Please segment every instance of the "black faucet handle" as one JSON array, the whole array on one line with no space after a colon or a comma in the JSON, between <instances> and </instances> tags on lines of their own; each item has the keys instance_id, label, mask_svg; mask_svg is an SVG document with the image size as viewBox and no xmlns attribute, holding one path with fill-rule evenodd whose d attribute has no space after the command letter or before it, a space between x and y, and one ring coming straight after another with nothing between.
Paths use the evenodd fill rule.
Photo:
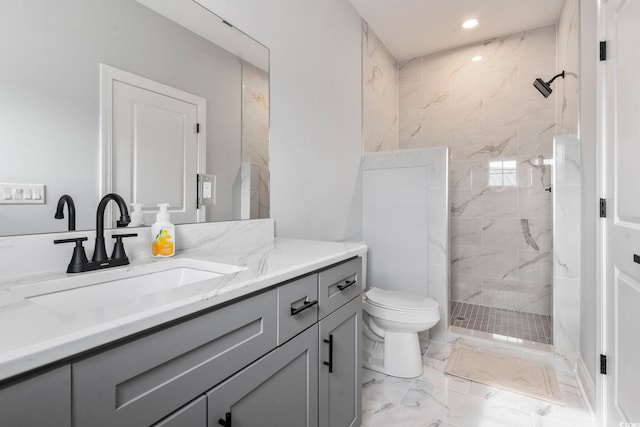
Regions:
<instances>
[{"instance_id":1,"label":"black faucet handle","mask_svg":"<svg viewBox=\"0 0 640 427\"><path fill-rule=\"evenodd\" d=\"M83 242L89 239L86 237L81 237L77 238L61 239L54 240L54 244L72 243L76 243L73 253L72 258L68 266L67 273L75 273L84 271L84 267L89 263L83 246Z\"/></svg>"},{"instance_id":2,"label":"black faucet handle","mask_svg":"<svg viewBox=\"0 0 640 427\"><path fill-rule=\"evenodd\" d=\"M130 233L126 234L113 234L111 238L117 239L114 245L114 249L111 258L114 259L126 259L127 257L122 240L123 238L134 237L138 235L137 233Z\"/></svg>"},{"instance_id":3,"label":"black faucet handle","mask_svg":"<svg viewBox=\"0 0 640 427\"><path fill-rule=\"evenodd\" d=\"M89 239L86 237L78 237L80 238L76 238L60 239L54 240L54 244L72 243L76 243L76 247L82 247L82 242L86 241Z\"/></svg>"}]
</instances>

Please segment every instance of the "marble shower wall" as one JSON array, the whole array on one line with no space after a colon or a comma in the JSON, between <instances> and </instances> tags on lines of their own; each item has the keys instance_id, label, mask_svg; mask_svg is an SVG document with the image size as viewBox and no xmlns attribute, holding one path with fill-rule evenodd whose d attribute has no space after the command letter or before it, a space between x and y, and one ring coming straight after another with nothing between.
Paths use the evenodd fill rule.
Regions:
<instances>
[{"instance_id":1,"label":"marble shower wall","mask_svg":"<svg viewBox=\"0 0 640 427\"><path fill-rule=\"evenodd\" d=\"M579 249L581 244L581 165L580 142L575 135L559 135L554 138L554 158L555 168L553 182L553 200L555 208L553 235L554 244L553 255L553 289L554 309L553 318L554 340L554 350L560 360L565 361L569 371L574 369L580 346L580 266L581 262Z\"/></svg>"},{"instance_id":2,"label":"marble shower wall","mask_svg":"<svg viewBox=\"0 0 640 427\"><path fill-rule=\"evenodd\" d=\"M367 23L363 21L363 130L364 153L391 150L396 150L398 146L398 133L397 129L398 103L397 62L384 45L370 28Z\"/></svg>"},{"instance_id":3,"label":"marble shower wall","mask_svg":"<svg viewBox=\"0 0 640 427\"><path fill-rule=\"evenodd\" d=\"M251 219L270 218L270 183L269 160L269 76L267 72L243 60L242 67L242 163L250 163L256 167L246 166L240 172L241 178L247 178L246 173L247 169L252 172L257 170L259 180L258 185L252 185L250 197L258 200L258 213L252 213ZM256 180L255 176L249 179Z\"/></svg>"},{"instance_id":4,"label":"marble shower wall","mask_svg":"<svg viewBox=\"0 0 640 427\"><path fill-rule=\"evenodd\" d=\"M558 23L557 40L558 63L557 68L558 72L565 70L565 79L556 79L557 86L553 89L558 91L557 103L558 127L558 134L577 134L579 111L579 61L580 57L579 24L579 0L565 0L561 12Z\"/></svg>"},{"instance_id":5,"label":"marble shower wall","mask_svg":"<svg viewBox=\"0 0 640 427\"><path fill-rule=\"evenodd\" d=\"M481 43L412 59L399 64L399 149L440 146L450 146L450 169L449 173L451 228L451 300L548 315L552 308L552 213L551 192L552 135L556 134L556 91L546 100L532 85L535 77L554 76L556 68L556 26L553 25L494 39ZM472 58L479 55L483 58L474 62Z\"/></svg>"}]
</instances>

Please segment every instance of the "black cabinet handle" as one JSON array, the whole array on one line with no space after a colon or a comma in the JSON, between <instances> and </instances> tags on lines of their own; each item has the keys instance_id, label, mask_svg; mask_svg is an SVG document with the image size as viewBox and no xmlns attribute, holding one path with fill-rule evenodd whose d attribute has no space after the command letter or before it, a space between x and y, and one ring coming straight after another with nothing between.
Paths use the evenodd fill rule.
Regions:
<instances>
[{"instance_id":1,"label":"black cabinet handle","mask_svg":"<svg viewBox=\"0 0 640 427\"><path fill-rule=\"evenodd\" d=\"M353 279L355 280L346 280L344 285L339 285L337 286L340 291L342 291L347 288L351 286L356 283L357 283L357 280Z\"/></svg>"},{"instance_id":2,"label":"black cabinet handle","mask_svg":"<svg viewBox=\"0 0 640 427\"><path fill-rule=\"evenodd\" d=\"M323 339L324 343L328 343L329 345L329 361L324 361L323 364L329 367L329 373L333 373L333 335L329 335L329 339Z\"/></svg>"},{"instance_id":3,"label":"black cabinet handle","mask_svg":"<svg viewBox=\"0 0 640 427\"><path fill-rule=\"evenodd\" d=\"M634 262L640 264L640 255L634 254L633 258Z\"/></svg>"},{"instance_id":4,"label":"black cabinet handle","mask_svg":"<svg viewBox=\"0 0 640 427\"><path fill-rule=\"evenodd\" d=\"M232 427L232 421L231 412L227 412L225 415L225 419L219 419L218 424L225 427Z\"/></svg>"},{"instance_id":5,"label":"black cabinet handle","mask_svg":"<svg viewBox=\"0 0 640 427\"><path fill-rule=\"evenodd\" d=\"M305 310L317 304L319 300L315 300L311 301L305 301L305 302L301 307L297 308L291 307L291 314L292 316L296 315Z\"/></svg>"}]
</instances>

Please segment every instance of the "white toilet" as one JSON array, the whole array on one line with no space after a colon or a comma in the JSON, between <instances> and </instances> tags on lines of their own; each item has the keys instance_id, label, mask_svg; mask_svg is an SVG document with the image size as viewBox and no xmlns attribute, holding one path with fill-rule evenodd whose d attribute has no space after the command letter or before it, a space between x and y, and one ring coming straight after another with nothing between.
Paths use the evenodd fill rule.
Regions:
<instances>
[{"instance_id":1,"label":"white toilet","mask_svg":"<svg viewBox=\"0 0 640 427\"><path fill-rule=\"evenodd\" d=\"M382 359L366 359L362 362L365 367L394 377L409 378L420 376L423 371L423 365L419 342L418 333L429 329L435 325L440 319L439 305L435 300L403 292L387 290L373 287L363 294L363 330L366 337L384 347Z\"/></svg>"}]
</instances>

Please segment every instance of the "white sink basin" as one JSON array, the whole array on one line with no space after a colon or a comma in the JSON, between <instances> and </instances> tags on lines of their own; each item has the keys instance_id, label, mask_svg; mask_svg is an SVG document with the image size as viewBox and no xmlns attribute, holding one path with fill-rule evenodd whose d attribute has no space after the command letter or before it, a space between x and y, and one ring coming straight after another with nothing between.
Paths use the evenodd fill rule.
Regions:
<instances>
[{"instance_id":1,"label":"white sink basin","mask_svg":"<svg viewBox=\"0 0 640 427\"><path fill-rule=\"evenodd\" d=\"M186 258L150 262L152 263L120 269L108 270L16 286L8 290L38 304L44 305L57 311L65 311L101 307L142 297L182 287L225 275L241 271L246 268L231 265Z\"/></svg>"}]
</instances>

